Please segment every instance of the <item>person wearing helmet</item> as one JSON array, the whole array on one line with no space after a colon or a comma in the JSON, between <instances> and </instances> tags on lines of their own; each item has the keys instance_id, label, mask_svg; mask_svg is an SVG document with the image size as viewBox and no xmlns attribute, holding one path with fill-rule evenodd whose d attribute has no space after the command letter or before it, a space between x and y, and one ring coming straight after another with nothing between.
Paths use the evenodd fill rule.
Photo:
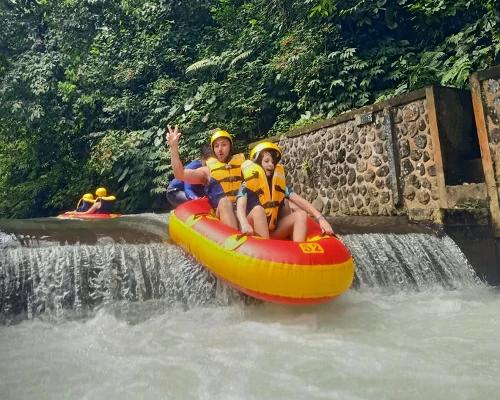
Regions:
<instances>
[{"instance_id":1,"label":"person wearing helmet","mask_svg":"<svg viewBox=\"0 0 500 400\"><path fill-rule=\"evenodd\" d=\"M83 195L83 196L79 201L77 205L76 211L83 212L89 210L95 202L94 196L90 193L87 193Z\"/></svg>"},{"instance_id":2,"label":"person wearing helmet","mask_svg":"<svg viewBox=\"0 0 500 400\"><path fill-rule=\"evenodd\" d=\"M113 211L114 202L116 201L116 196L107 196L107 191L104 187L100 187L95 191L96 198L90 208L86 210L78 210L65 213L68 214L111 214ZM88 198L93 197L91 194L87 194L83 197L88 196Z\"/></svg>"},{"instance_id":3,"label":"person wearing helmet","mask_svg":"<svg viewBox=\"0 0 500 400\"><path fill-rule=\"evenodd\" d=\"M174 178L170 183L167 189L166 195L167 199L172 206L176 207L190 200L193 200L205 196L205 186L200 184L192 184ZM214 157L213 149L207 144L205 144L200 147L201 159L193 161L186 165L184 169L196 169L206 165L207 160Z\"/></svg>"},{"instance_id":4,"label":"person wearing helmet","mask_svg":"<svg viewBox=\"0 0 500 400\"><path fill-rule=\"evenodd\" d=\"M250 235L256 233L262 237L280 240L286 239L291 236L294 241L299 242L305 241L307 233L307 222L308 214L312 215L319 223L323 232L332 236L333 232L332 227L315 207L308 201L290 190L286 185L284 169L279 162L281 158L281 148L272 142L263 142L258 144L251 150L250 159L242 164L242 171L244 180L237 195L237 217L242 233ZM298 207L296 211L280 217L280 212L284 206L286 199Z\"/></svg>"},{"instance_id":5,"label":"person wearing helmet","mask_svg":"<svg viewBox=\"0 0 500 400\"><path fill-rule=\"evenodd\" d=\"M220 219L223 223L236 229L238 224L234 210L234 204L239 187L242 181L241 170L241 166L245 159L243 154L233 154L233 144L231 135L227 132L222 130L217 130L211 137L210 144L215 156L207 161L207 165L193 170L184 168L180 159L178 145L181 134L176 124L173 130L170 125L167 125L168 131L166 135L166 139L171 151L171 163L175 178L191 184L201 184L205 186L205 191L209 201L215 212L216 217Z\"/></svg>"}]
</instances>

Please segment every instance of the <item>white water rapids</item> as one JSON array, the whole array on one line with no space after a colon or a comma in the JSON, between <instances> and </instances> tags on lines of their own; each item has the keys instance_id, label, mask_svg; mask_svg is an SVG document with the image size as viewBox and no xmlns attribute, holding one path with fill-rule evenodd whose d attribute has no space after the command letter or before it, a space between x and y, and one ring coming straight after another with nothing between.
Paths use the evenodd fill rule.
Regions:
<instances>
[{"instance_id":1,"label":"white water rapids","mask_svg":"<svg viewBox=\"0 0 500 400\"><path fill-rule=\"evenodd\" d=\"M101 309L93 319L57 324L36 321L0 327L0 391L2 399L325 399L494 399L500 392L500 345L498 341L500 297L498 290L484 286L454 291L435 290L423 293L388 295L370 292L350 291L325 305L310 307L290 307L267 304L197 307L187 310L154 301L137 304L117 304L113 307Z\"/></svg>"}]
</instances>

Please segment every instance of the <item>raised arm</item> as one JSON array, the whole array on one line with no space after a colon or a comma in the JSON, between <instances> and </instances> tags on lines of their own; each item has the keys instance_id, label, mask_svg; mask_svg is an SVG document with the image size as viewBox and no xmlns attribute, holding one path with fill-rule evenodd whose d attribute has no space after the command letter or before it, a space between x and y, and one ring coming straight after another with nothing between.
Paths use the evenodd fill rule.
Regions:
<instances>
[{"instance_id":1,"label":"raised arm","mask_svg":"<svg viewBox=\"0 0 500 400\"><path fill-rule=\"evenodd\" d=\"M210 177L209 169L207 167L203 167L192 170L191 169L185 170L180 159L178 146L181 133L178 129L178 125L175 125L173 131L170 125L167 125L168 130L166 134L166 139L171 151L171 164L175 178L193 184L207 184Z\"/></svg>"}]
</instances>

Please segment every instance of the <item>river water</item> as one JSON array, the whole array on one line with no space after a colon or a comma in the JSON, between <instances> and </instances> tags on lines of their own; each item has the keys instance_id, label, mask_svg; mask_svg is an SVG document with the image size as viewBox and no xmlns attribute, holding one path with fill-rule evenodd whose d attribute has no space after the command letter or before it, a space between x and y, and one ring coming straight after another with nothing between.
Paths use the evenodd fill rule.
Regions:
<instances>
[{"instance_id":1,"label":"river water","mask_svg":"<svg viewBox=\"0 0 500 400\"><path fill-rule=\"evenodd\" d=\"M119 239L110 233L96 234L96 225L75 242L69 240L73 228L82 228L77 221L65 222L65 229L59 231L51 220L45 233L29 224L22 233L4 225L0 288L4 324L0 328L0 399L394 399L496 399L500 393L499 290L482 283L449 238L416 233L402 235L380 234L353 234L340 237L353 253L356 266L355 286L339 297L325 304L313 306L284 306L252 301L222 284L172 244L154 238L164 235L164 226L153 217L130 223L136 231L125 236L122 220Z\"/></svg>"}]
</instances>

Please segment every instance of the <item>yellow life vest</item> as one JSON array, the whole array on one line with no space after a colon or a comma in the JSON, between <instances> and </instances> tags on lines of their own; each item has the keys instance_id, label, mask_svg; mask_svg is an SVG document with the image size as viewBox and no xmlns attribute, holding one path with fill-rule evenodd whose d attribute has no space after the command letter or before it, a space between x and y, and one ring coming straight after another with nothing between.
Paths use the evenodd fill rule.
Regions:
<instances>
[{"instance_id":1,"label":"yellow life vest","mask_svg":"<svg viewBox=\"0 0 500 400\"><path fill-rule=\"evenodd\" d=\"M280 163L276 165L272 179L272 191L270 189L266 175L261 166L250 161L245 161L242 166L242 170L243 178L246 183L246 187L257 195L261 204L264 208L269 220L269 228L272 232L276 229L279 209L285 198L286 181L283 167Z\"/></svg>"},{"instance_id":2,"label":"yellow life vest","mask_svg":"<svg viewBox=\"0 0 500 400\"><path fill-rule=\"evenodd\" d=\"M211 177L220 184L226 196L233 202L235 202L239 188L243 179L241 175L241 167L245 159L244 154L240 153L232 156L228 163L219 162L216 158L211 158L207 161L207 165L210 169Z\"/></svg>"},{"instance_id":3,"label":"yellow life vest","mask_svg":"<svg viewBox=\"0 0 500 400\"><path fill-rule=\"evenodd\" d=\"M98 197L94 200L97 201L99 199L101 199L105 201L111 201L109 202L116 201L116 197L111 195L112 196L104 196Z\"/></svg>"}]
</instances>

